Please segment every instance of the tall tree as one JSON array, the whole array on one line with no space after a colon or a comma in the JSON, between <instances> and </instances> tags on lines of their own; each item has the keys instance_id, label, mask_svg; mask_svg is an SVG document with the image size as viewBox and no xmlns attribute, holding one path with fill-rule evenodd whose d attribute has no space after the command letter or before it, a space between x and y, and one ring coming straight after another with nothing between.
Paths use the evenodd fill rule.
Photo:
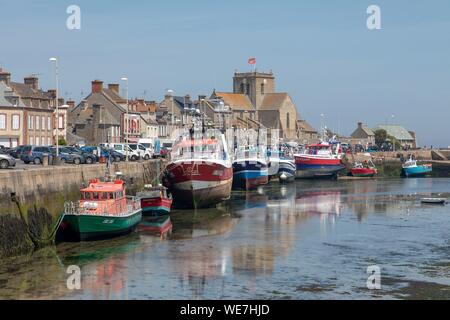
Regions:
<instances>
[{"instance_id":1,"label":"tall tree","mask_svg":"<svg viewBox=\"0 0 450 320\"><path fill-rule=\"evenodd\" d=\"M382 129L379 129L374 132L375 134L375 144L379 147L380 147L385 143L388 138L388 135L386 130Z\"/></svg>"}]
</instances>

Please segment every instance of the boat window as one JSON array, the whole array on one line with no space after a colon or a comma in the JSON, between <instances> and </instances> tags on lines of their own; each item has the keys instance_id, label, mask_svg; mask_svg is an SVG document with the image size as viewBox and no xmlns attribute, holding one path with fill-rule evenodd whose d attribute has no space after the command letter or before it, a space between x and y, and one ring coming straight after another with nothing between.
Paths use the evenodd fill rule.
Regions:
<instances>
[{"instance_id":1,"label":"boat window","mask_svg":"<svg viewBox=\"0 0 450 320\"><path fill-rule=\"evenodd\" d=\"M108 199L113 200L114 198L114 193L110 192L109 194L108 192Z\"/></svg>"},{"instance_id":2,"label":"boat window","mask_svg":"<svg viewBox=\"0 0 450 320\"><path fill-rule=\"evenodd\" d=\"M93 200L95 200L99 199L99 193L97 192L93 192Z\"/></svg>"}]
</instances>

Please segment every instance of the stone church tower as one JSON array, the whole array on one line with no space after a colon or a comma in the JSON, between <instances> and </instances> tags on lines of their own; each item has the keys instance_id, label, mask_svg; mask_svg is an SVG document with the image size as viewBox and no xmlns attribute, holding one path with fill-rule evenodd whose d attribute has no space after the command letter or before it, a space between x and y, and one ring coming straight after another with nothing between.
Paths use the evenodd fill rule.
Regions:
<instances>
[{"instance_id":1,"label":"stone church tower","mask_svg":"<svg viewBox=\"0 0 450 320\"><path fill-rule=\"evenodd\" d=\"M275 78L272 72L268 73L257 72L241 73L235 72L233 79L233 93L239 94L243 94L247 95L255 108L259 110L261 106L264 99L265 94L275 93Z\"/></svg>"}]
</instances>

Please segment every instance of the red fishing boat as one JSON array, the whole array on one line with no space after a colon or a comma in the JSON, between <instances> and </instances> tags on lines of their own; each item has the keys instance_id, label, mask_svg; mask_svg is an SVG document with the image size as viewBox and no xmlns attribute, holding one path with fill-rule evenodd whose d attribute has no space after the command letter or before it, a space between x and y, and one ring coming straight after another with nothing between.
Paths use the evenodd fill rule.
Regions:
<instances>
[{"instance_id":1,"label":"red fishing boat","mask_svg":"<svg viewBox=\"0 0 450 320\"><path fill-rule=\"evenodd\" d=\"M142 212L144 216L149 216L168 215L170 212L172 204L172 197L168 196L167 189L162 186L153 187L150 185L146 185L144 191L137 193L137 198L139 198L141 202Z\"/></svg>"},{"instance_id":2,"label":"red fishing boat","mask_svg":"<svg viewBox=\"0 0 450 320\"><path fill-rule=\"evenodd\" d=\"M377 170L373 163L373 162L370 161L370 163L362 164L364 163L355 163L354 167L350 170L352 176L355 177L373 177L377 174Z\"/></svg>"},{"instance_id":3,"label":"red fishing boat","mask_svg":"<svg viewBox=\"0 0 450 320\"><path fill-rule=\"evenodd\" d=\"M295 156L296 170L296 178L336 178L339 172L345 169L345 167L342 162L342 152L339 143L333 143L323 142L319 144L307 145L303 153L297 154Z\"/></svg>"},{"instance_id":4,"label":"red fishing boat","mask_svg":"<svg viewBox=\"0 0 450 320\"><path fill-rule=\"evenodd\" d=\"M209 138L204 138L182 137L174 146L171 153L171 161L167 167L163 180L164 184L169 190L173 197L175 206L185 208L200 208L211 207L222 201L229 199L231 192L233 173L232 165L224 135L219 132L218 139L208 133Z\"/></svg>"}]
</instances>

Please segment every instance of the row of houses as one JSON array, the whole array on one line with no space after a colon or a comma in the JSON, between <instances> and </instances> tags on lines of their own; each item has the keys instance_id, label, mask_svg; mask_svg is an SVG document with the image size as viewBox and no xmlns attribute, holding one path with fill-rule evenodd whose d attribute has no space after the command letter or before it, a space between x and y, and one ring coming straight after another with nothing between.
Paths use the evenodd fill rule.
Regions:
<instances>
[{"instance_id":1,"label":"row of houses","mask_svg":"<svg viewBox=\"0 0 450 320\"><path fill-rule=\"evenodd\" d=\"M135 141L140 138L161 139L169 138L175 128L185 128L191 126L194 118L200 118L208 127L223 128L256 129L278 129L279 137L284 141L300 141L305 143L317 140L319 135L314 128L301 118L294 103L289 94L275 91L275 78L272 72L264 73L255 71L248 73L235 73L233 79L233 92L228 92L215 90L209 95L199 95L196 100L189 95L178 96L169 91L161 102L149 101L138 99L127 102L120 94L120 84L110 84L106 85L100 80L94 80L91 84L91 93L75 106L69 106L68 115L68 124L71 129L68 135L69 143L75 143L97 144L103 142L120 142L126 137L131 141Z\"/></svg>"},{"instance_id":2,"label":"row of houses","mask_svg":"<svg viewBox=\"0 0 450 320\"><path fill-rule=\"evenodd\" d=\"M11 80L11 73L1 68L0 69L0 146L9 147L14 147L25 144L48 145L55 145L57 132L59 138L65 139L67 124L67 107L61 98L58 102L60 107L57 115L56 112L56 90L42 91L39 86L39 81L37 76L31 76L24 78L23 83L15 82Z\"/></svg>"},{"instance_id":3,"label":"row of houses","mask_svg":"<svg viewBox=\"0 0 450 320\"><path fill-rule=\"evenodd\" d=\"M190 127L196 117L209 127L249 129L277 129L279 138L283 141L295 141L303 144L317 142L319 138L317 130L301 117L289 93L276 91L274 74L261 72L234 73L231 92L215 90L209 95L200 95L195 99L188 95L178 96L169 91L161 102L138 99L126 100L121 94L120 84L112 83L106 85L100 80L92 80L90 93L77 104L73 100L65 101L60 98L58 102L59 110L56 116L56 91L52 89L45 91L39 87L39 80L37 76L26 77L22 83L12 81L10 72L0 68L0 145L7 147L14 147L21 144L54 145L57 138L66 140L70 144L80 144L95 145L105 142L124 142L126 137L131 143L141 138L156 139L167 139L176 128ZM375 145L375 130L384 129L404 146L416 147L415 133L407 130L400 126L384 125L372 129L360 122L357 128L347 140L352 144Z\"/></svg>"}]
</instances>

